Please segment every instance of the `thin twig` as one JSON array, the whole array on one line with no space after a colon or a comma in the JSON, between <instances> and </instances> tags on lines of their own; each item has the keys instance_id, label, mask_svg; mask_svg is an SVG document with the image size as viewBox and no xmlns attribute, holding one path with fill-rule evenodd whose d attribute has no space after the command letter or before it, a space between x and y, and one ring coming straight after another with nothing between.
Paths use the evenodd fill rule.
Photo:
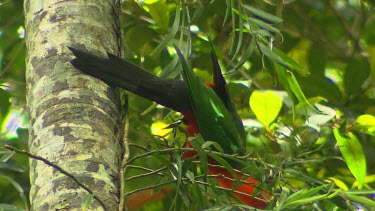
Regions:
<instances>
[{"instance_id":1,"label":"thin twig","mask_svg":"<svg viewBox=\"0 0 375 211\"><path fill-rule=\"evenodd\" d=\"M162 171L167 169L167 167L164 167L159 169L146 173L142 174L138 174L138 175L130 177L125 179L125 181L127 181L139 178L148 176L153 175L166 176L165 174L159 173Z\"/></svg>"},{"instance_id":2,"label":"thin twig","mask_svg":"<svg viewBox=\"0 0 375 211\"><path fill-rule=\"evenodd\" d=\"M141 188L131 191L126 194L126 197L128 197L133 194L149 189L152 189L164 186L170 184L175 183L179 180L175 179L173 180L162 183L154 185L152 185ZM213 186L217 189L226 191L242 195L254 198L259 200L266 201L265 199L259 198L252 195L235 190L229 188L225 188L218 186ZM188 178L182 178L183 183L184 182L193 183L197 183L208 187L212 187L210 184L202 181L196 180L192 180ZM203 176L210 178L226 178L228 177L224 177L224 176L220 174L218 175L202 175L194 178L204 177ZM231 179L232 178L228 178L229 179ZM254 187L257 188L259 187Z\"/></svg>"},{"instance_id":3,"label":"thin twig","mask_svg":"<svg viewBox=\"0 0 375 211\"><path fill-rule=\"evenodd\" d=\"M120 175L119 173L120 179L120 194L119 207L119 211L121 211L126 210L126 206L127 206L126 202L125 193L125 181L126 165L128 162L130 156L128 138L129 127L128 108L128 96L123 95L126 99L125 100L125 106L124 104L125 110L125 114L123 118L125 119L123 127L123 147L123 158L121 162Z\"/></svg>"},{"instance_id":4,"label":"thin twig","mask_svg":"<svg viewBox=\"0 0 375 211\"><path fill-rule=\"evenodd\" d=\"M11 150L18 153L26 155L31 158L42 161L43 162L49 166L50 166L57 170L61 173L67 176L76 182L78 185L89 193L94 195L94 197L100 204L104 209L105 210L106 210L106 206L104 204L88 187L83 184L74 176L63 169L57 165L51 162L46 159L39 156L34 155L24 150L20 150L11 146L7 145L5 145L4 148Z\"/></svg>"}]
</instances>

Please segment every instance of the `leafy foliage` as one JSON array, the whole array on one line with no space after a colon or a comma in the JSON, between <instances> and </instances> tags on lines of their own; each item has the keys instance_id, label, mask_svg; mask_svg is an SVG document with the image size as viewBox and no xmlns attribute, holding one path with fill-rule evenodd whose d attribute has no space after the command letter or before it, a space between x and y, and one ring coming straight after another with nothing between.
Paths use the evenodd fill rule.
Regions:
<instances>
[{"instance_id":1,"label":"leafy foliage","mask_svg":"<svg viewBox=\"0 0 375 211\"><path fill-rule=\"evenodd\" d=\"M198 136L192 142L201 159L181 159L185 139L183 125L174 124L169 133L154 134L157 123L168 125L179 119L179 115L131 94L129 119L130 123L131 157L126 167L127 195L129 201L136 196L151 199L131 207L135 209L151 201L142 210L227 210L236 207L246 209L245 205L240 205L226 190L218 187L212 175L207 175L207 156L212 157L231 172L237 171L229 165L231 161L242 162L246 167L241 170L258 179L273 197L269 203L268 209L283 210L307 210L311 209L332 210L353 210L359 207L364 209L374 207L375 157L374 119L375 113L375 44L373 3L369 1L348 1L344 0L324 1L250 1L219 0L213 1L176 1L156 0L152 1L124 1L122 16L125 58L163 77L178 78L181 72L172 44L178 45L190 62L196 74L206 81L211 79L210 48L209 38L212 42L226 75L230 92L247 130L247 156L241 157L207 150L211 144ZM24 107L24 45L15 32L22 24L21 1L9 1L0 6L0 11L10 15L8 20L0 19L0 30L0 124L6 124L5 118L14 107ZM1 180L0 190L14 190L15 196L11 198L0 191L0 209L21 207L27 209L26 199L28 188L28 176L24 174L27 163L26 158L1 149L0 177L13 180ZM21 138L6 138L7 131L2 131L1 145L6 142L25 150L27 145Z\"/></svg>"}]
</instances>

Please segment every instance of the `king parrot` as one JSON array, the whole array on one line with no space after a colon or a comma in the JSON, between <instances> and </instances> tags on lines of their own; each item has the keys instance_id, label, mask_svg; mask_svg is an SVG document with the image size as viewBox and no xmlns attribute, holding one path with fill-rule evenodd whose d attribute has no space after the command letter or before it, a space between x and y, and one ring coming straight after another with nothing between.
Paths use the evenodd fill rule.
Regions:
<instances>
[{"instance_id":1,"label":"king parrot","mask_svg":"<svg viewBox=\"0 0 375 211\"><path fill-rule=\"evenodd\" d=\"M175 49L181 61L183 80L157 77L143 69L110 53L107 53L108 58L96 56L84 51L70 47L68 47L76 57L70 62L73 66L87 74L98 78L111 85L117 86L143 97L154 101L159 104L181 113L187 121L187 136L192 137L200 133L205 141L217 142L226 154L234 154L243 155L246 153L245 136L245 131L241 120L232 102L229 97L225 80L222 74L215 52L211 52L213 67L214 83L204 83L199 77L195 75L179 49L175 45ZM256 208L263 209L268 205L264 200L270 198L269 193L263 189L256 192L260 193L254 197L253 194L257 187L259 182L255 179L248 177L238 171L235 173L237 178L241 179L241 184L238 186L234 179L236 177L226 169L217 165L218 163L212 158L208 157L208 170L210 174L217 175L216 179L221 187L236 190L233 193L239 200L248 205ZM184 153L183 158L197 156L196 152L192 150ZM185 147L191 148L192 144L186 139ZM234 166L233 169L239 169L239 166Z\"/></svg>"}]
</instances>

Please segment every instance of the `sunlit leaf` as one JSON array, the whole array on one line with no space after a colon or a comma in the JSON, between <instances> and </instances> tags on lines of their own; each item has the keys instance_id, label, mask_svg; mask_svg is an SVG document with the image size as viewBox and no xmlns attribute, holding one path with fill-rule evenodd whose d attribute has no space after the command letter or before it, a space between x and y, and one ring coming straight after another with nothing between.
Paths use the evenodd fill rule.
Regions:
<instances>
[{"instance_id":1,"label":"sunlit leaf","mask_svg":"<svg viewBox=\"0 0 375 211\"><path fill-rule=\"evenodd\" d=\"M327 182L332 181L336 184L335 185L343 190L349 190L349 189L345 183L343 181L333 177L331 177L326 180Z\"/></svg>"},{"instance_id":2,"label":"sunlit leaf","mask_svg":"<svg viewBox=\"0 0 375 211\"><path fill-rule=\"evenodd\" d=\"M282 105L282 101L280 97L275 94L271 91L262 92L257 90L252 93L252 94L250 98L250 106L259 121L263 123L263 125L268 126L275 120L279 113L281 109Z\"/></svg>"},{"instance_id":3,"label":"sunlit leaf","mask_svg":"<svg viewBox=\"0 0 375 211\"><path fill-rule=\"evenodd\" d=\"M366 176L364 180L364 183L367 184L375 183L375 175L368 175L370 176ZM358 187L358 181L355 181L352 186L352 188ZM375 190L373 191L374 193L375 195Z\"/></svg>"},{"instance_id":4,"label":"sunlit leaf","mask_svg":"<svg viewBox=\"0 0 375 211\"><path fill-rule=\"evenodd\" d=\"M167 127L170 125L163 121L156 121L158 122L154 122L151 126L151 133L155 135L167 138L170 134L172 130L172 129Z\"/></svg>"},{"instance_id":5,"label":"sunlit leaf","mask_svg":"<svg viewBox=\"0 0 375 211\"><path fill-rule=\"evenodd\" d=\"M372 115L366 114L360 116L356 119L355 124L353 127L355 129L373 136L375 136L375 117Z\"/></svg>"}]
</instances>

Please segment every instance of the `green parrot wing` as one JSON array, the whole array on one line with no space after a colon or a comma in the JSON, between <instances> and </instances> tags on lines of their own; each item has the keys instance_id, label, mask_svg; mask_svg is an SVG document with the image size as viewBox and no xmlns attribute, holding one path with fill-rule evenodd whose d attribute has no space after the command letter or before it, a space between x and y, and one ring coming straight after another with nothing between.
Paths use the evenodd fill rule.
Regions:
<instances>
[{"instance_id":1,"label":"green parrot wing","mask_svg":"<svg viewBox=\"0 0 375 211\"><path fill-rule=\"evenodd\" d=\"M212 44L211 42L211 49L212 47L211 56L213 68L213 79L215 87L215 91L217 94L221 99L226 107L232 115L233 120L236 124L241 136L241 139L245 140L246 139L246 135L244 127L241 119L237 112L237 111L229 95L228 89L227 88L227 84L223 76L217 57Z\"/></svg>"},{"instance_id":2,"label":"green parrot wing","mask_svg":"<svg viewBox=\"0 0 375 211\"><path fill-rule=\"evenodd\" d=\"M223 102L218 95L197 76L193 73L192 69L185 59L178 47L174 46L177 53L180 59L183 71L182 72L183 78L187 85L193 112L198 124L200 132L205 141L213 141L219 143L226 154L243 154L246 152L245 141L241 135L243 128L238 127L237 123L233 121L234 118L232 113L228 110Z\"/></svg>"}]
</instances>

